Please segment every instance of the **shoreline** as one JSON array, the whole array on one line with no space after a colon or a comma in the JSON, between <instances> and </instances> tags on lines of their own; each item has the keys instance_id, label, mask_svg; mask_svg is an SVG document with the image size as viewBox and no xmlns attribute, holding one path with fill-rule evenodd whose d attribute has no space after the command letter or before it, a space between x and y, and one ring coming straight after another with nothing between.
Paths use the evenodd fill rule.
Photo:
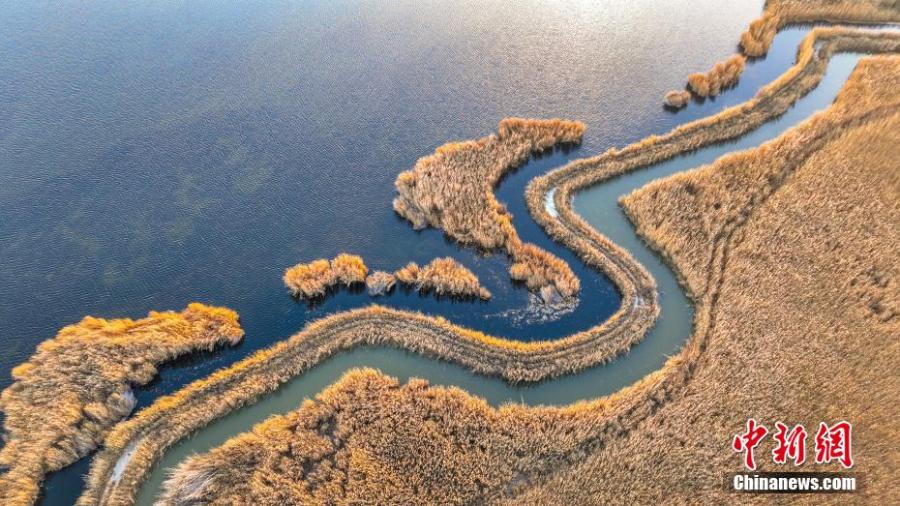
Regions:
<instances>
[{"instance_id":1,"label":"shoreline","mask_svg":"<svg viewBox=\"0 0 900 506\"><path fill-rule=\"evenodd\" d=\"M336 315L313 324L295 336L158 401L127 422L120 424L106 440L106 448L93 460L88 486L79 504L128 503L153 462L168 446L206 423L277 388L280 383L339 350L362 344L394 344L418 352L452 360L483 374L498 375L512 381L536 381L603 362L604 353L586 349L598 339L615 349L629 346L627 337L615 332L631 325L641 337L656 317L656 291L651 287L652 298L645 299L647 287L652 285L652 278L626 253L590 227L570 209L572 193L603 180L704 146L737 136L784 112L794 101L816 85L832 52L853 50L898 51L900 39L896 34L868 33L845 29L815 29L801 46L798 63L746 103L676 129L663 137L652 137L617 151L572 163L535 180L528 188L528 205L533 217L550 235L608 274L623 293L622 308L609 320L588 331L548 343L525 344L495 338L420 315L374 307ZM654 390L653 401L686 381L704 347L702 323L710 320L710 294L709 290L702 293L688 293L697 303L695 332L680 355L671 359L664 368L609 398L578 404L581 409L602 403L621 420L631 420L635 413L646 408L644 392ZM119 486L107 494L107 478L127 445L138 441L138 447L123 473ZM395 324L402 337L378 335L384 328L366 329L364 316L371 316L370 323ZM544 205L546 193L556 188L554 200L560 221L554 220ZM415 333L416 342L403 343L402 332ZM827 41L819 51L814 50L817 36ZM148 440L143 434L158 430L155 441ZM222 399L222 394L231 393L242 387L231 399ZM346 319L356 320L343 326L334 321ZM604 336L626 340L611 344ZM440 349L444 343L456 348L449 351ZM434 341L422 342L422 332ZM179 419L185 422L183 426L171 427ZM311 341L323 339L329 341L318 345ZM547 362L562 355L562 362ZM496 365L491 359L506 361Z\"/></svg>"}]
</instances>

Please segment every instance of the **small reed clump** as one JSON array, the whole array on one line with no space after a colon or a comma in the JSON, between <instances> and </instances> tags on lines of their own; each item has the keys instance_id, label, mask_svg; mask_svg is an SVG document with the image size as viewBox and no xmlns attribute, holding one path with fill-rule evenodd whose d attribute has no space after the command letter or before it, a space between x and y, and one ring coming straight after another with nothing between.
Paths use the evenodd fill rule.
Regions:
<instances>
[{"instance_id":1,"label":"small reed clump","mask_svg":"<svg viewBox=\"0 0 900 506\"><path fill-rule=\"evenodd\" d=\"M665 95L665 103L667 106L679 109L685 107L689 103L691 96L690 92L686 90L672 90Z\"/></svg>"},{"instance_id":2,"label":"small reed clump","mask_svg":"<svg viewBox=\"0 0 900 506\"><path fill-rule=\"evenodd\" d=\"M575 297L580 289L580 282L565 262L546 251L532 244L525 243L515 248L513 257L514 261L509 270L512 279L524 282L529 289L540 293L545 303L551 304L563 299Z\"/></svg>"},{"instance_id":3,"label":"small reed clump","mask_svg":"<svg viewBox=\"0 0 900 506\"><path fill-rule=\"evenodd\" d=\"M383 271L375 271L366 278L366 283L368 294L371 296L379 296L390 292L393 288L396 282L396 278L393 274Z\"/></svg>"},{"instance_id":4,"label":"small reed clump","mask_svg":"<svg viewBox=\"0 0 900 506\"><path fill-rule=\"evenodd\" d=\"M12 374L14 382L0 394L0 408L5 414L4 433L5 446L0 451L0 463L7 469L0 477L0 504L30 504L37 497L44 475L73 463L94 450L112 427L130 413L136 402L130 386L147 384L157 375L156 367L161 363L196 350L210 350L223 343L235 344L244 336L236 313L228 309L193 303L181 312L151 312L145 319L104 319L87 316L79 323L62 328L56 337L42 342L28 361L14 368Z\"/></svg>"},{"instance_id":5,"label":"small reed clump","mask_svg":"<svg viewBox=\"0 0 900 506\"><path fill-rule=\"evenodd\" d=\"M526 279L531 290L538 291L545 286L553 286L554 290L566 297L574 296L580 288L577 278L566 263L536 246L522 242L512 224L509 212L495 198L493 188L506 172L524 163L530 154L548 149L558 144L580 142L585 128L584 123L561 120L537 120L509 118L500 121L498 133L477 140L445 144L437 149L434 154L419 159L412 170L401 173L395 182L398 193L393 205L396 212L410 221L416 229L428 226L439 228L461 243L474 245L485 250L504 249L513 260L516 279Z\"/></svg>"},{"instance_id":6,"label":"small reed clump","mask_svg":"<svg viewBox=\"0 0 900 506\"><path fill-rule=\"evenodd\" d=\"M340 283L348 286L366 281L368 269L360 256L342 253L330 261L321 258L309 263L301 263L287 269L284 274L283 279L286 286L295 297L304 298L314 298L324 296L328 288Z\"/></svg>"},{"instance_id":7,"label":"small reed clump","mask_svg":"<svg viewBox=\"0 0 900 506\"><path fill-rule=\"evenodd\" d=\"M393 274L400 282L411 286L415 286L418 291L423 292L433 291L438 295L446 295L458 297L476 297L486 300L491 298L491 293L486 289L482 287L477 276L468 269L450 257L438 258L421 268L416 263L411 262Z\"/></svg>"},{"instance_id":8,"label":"small reed clump","mask_svg":"<svg viewBox=\"0 0 900 506\"><path fill-rule=\"evenodd\" d=\"M716 63L712 69L706 73L697 73L691 74L688 78L688 83L694 94L701 97L714 96L718 95L722 90L735 85L743 72L745 67L746 58L741 55L733 55L725 61Z\"/></svg>"},{"instance_id":9,"label":"small reed clump","mask_svg":"<svg viewBox=\"0 0 900 506\"><path fill-rule=\"evenodd\" d=\"M761 17L751 22L747 30L742 33L740 37L740 43L742 50L747 56L754 57L759 57L765 55L768 51L781 24L781 18L778 14L771 12L765 12Z\"/></svg>"}]
</instances>

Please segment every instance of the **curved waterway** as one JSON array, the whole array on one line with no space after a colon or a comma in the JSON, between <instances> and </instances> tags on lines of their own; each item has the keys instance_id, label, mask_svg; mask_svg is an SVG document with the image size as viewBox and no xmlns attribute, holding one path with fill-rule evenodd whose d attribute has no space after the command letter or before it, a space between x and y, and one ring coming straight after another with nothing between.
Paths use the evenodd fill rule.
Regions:
<instances>
[{"instance_id":1,"label":"curved waterway","mask_svg":"<svg viewBox=\"0 0 900 506\"><path fill-rule=\"evenodd\" d=\"M404 381L411 377L425 378L435 385L457 386L496 405L508 402L519 402L531 405L559 405L609 394L630 384L662 366L667 357L676 354L690 334L693 312L690 304L668 266L638 238L617 203L619 197L641 187L650 181L704 165L729 152L751 148L772 139L831 103L861 55L841 54L832 58L825 76L817 88L803 98L785 115L734 141L713 146L622 176L581 192L575 198L574 207L589 223L628 251L651 272L657 282L660 295L661 315L655 327L627 355L609 364L592 368L581 373L534 385L513 386L499 379L479 376L459 366L392 348L360 348L334 356L293 380L255 404L241 409L209 425L187 440L169 449L142 489L137 504L151 504L167 472L189 455L211 449L269 417L295 409L304 398L312 397L337 380L350 368L372 367ZM518 214L515 225L521 229L527 229L522 216ZM590 299L581 304L591 305Z\"/></svg>"}]
</instances>

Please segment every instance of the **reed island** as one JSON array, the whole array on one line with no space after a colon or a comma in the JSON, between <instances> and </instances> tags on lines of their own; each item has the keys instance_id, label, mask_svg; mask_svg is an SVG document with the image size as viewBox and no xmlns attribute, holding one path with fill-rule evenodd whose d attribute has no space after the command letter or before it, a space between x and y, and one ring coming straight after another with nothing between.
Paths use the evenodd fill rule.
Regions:
<instances>
[{"instance_id":1,"label":"reed island","mask_svg":"<svg viewBox=\"0 0 900 506\"><path fill-rule=\"evenodd\" d=\"M524 163L532 152L539 152L560 144L579 143L586 127L583 123L571 121L507 118L500 122L497 133L474 141L449 143L439 147L434 154L420 159L412 170L401 173L396 180L398 195L393 204L397 213L410 221L416 229L430 226L440 229L457 241L489 251L502 248L511 258L510 275L513 279L524 282L530 290L537 291L545 302L550 303L575 296L580 288L580 282L565 262L535 245L521 241L511 221L510 215L493 194L493 189L505 173Z\"/></svg>"},{"instance_id":2,"label":"reed island","mask_svg":"<svg viewBox=\"0 0 900 506\"><path fill-rule=\"evenodd\" d=\"M422 267L412 261L395 272L376 271L371 274L360 256L343 253L330 260L318 259L308 263L301 263L287 269L284 274L283 281L293 296L305 299L322 299L332 287L340 285L349 286L366 284L369 295L376 296L383 295L391 291L398 282L423 294L432 292L439 296L446 296L461 299L471 298L490 299L491 295L489 291L481 286L479 279L473 272L451 257L437 258Z\"/></svg>"}]
</instances>

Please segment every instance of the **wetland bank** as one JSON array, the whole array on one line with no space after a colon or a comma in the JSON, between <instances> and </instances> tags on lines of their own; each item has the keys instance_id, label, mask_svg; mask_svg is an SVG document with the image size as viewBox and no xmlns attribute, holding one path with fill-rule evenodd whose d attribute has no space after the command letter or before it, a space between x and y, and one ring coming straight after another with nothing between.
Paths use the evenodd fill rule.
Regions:
<instances>
[{"instance_id":1,"label":"wetland bank","mask_svg":"<svg viewBox=\"0 0 900 506\"><path fill-rule=\"evenodd\" d=\"M450 305L447 314L454 323L460 322L465 323L468 321L478 321L479 325L471 325L477 328L484 328L488 334L511 336L525 336L526 341L528 335L535 336L541 336L545 338L549 335L547 329L551 328L555 329L554 335L562 336L587 327L583 322L588 322L593 323L604 319L603 312L608 311L606 314L612 314L620 303L620 299L613 294L613 296L597 298L596 296L597 292L584 291L582 295L586 297L590 294L590 299L584 299L592 302L591 306L590 317L588 320L578 316L578 312L584 310L586 304L580 303L571 317L566 317L555 319L542 323L522 328L522 330L516 329L497 332L491 328L496 329L496 323L500 318L491 319L489 311L497 311L488 304L483 305L479 303L463 305L464 304ZM588 138L585 143L583 148L570 154L566 153L559 153L531 163L518 173L514 174L506 180L501 185L498 191L498 198L502 201L507 201L512 207L514 218L521 218L514 223L525 241L533 242L564 259L572 266L579 278L585 283L589 283L601 278L591 269L585 269L579 259L556 247L543 236L542 232L529 222L527 214L527 209L520 203L516 208L516 201L510 199L510 195L518 195L520 199L521 194L524 193L524 181L521 183L517 183L517 177L520 176L526 181L532 176L545 170L553 166L561 165L560 157L567 158L577 158L585 155L577 152L583 152L586 147L590 146L592 141ZM495 295L493 300L499 302L501 305L510 300L509 295L516 297L516 293L518 293L519 300L529 300L531 296L526 290L512 291L507 288L503 288L503 284L491 284L491 279L489 275L485 276L486 273L495 272L502 272L506 269L502 262L474 257L474 261L466 259L469 257L463 257L463 263L467 265L474 265L473 270L485 281ZM340 291L334 298L324 302L323 306L309 308L309 317L314 320L318 311L319 316L326 312L330 312L336 308L341 308L343 304L349 304L350 300L360 301L360 295L349 292ZM442 313L446 309L438 308L439 302L437 301L432 305L426 300L425 302L415 299L408 299L404 293L395 291L391 296L391 304L399 302L402 308L406 300L413 300L417 303L411 307L414 309L420 309L429 314ZM368 249L355 244L344 244L339 247L344 250L357 251L365 256L368 262L370 258L375 258L376 265L372 266L374 270L387 270L394 269L402 263L395 260L388 263L377 264L379 256L377 255L371 256ZM277 269L283 269L284 265L289 265L303 258L313 258L320 257L329 258L335 255L339 250L331 250L318 253L306 253L299 251L295 251L284 255L287 261L280 260ZM479 123L480 127L467 129L464 135L454 135L442 137L434 137L440 139L463 139L488 133L492 130L491 124L496 124L496 115L491 122L485 123ZM613 371L626 372L627 373L613 381L606 383L602 381L598 382L604 385L602 388L619 388L614 385L619 381L625 381L625 385L629 382L628 378L630 374L637 374L637 377L632 377L631 382L639 377L644 373L637 373L621 366L616 369L616 362L610 370ZM250 345L250 350L264 346L267 339L272 339L271 327L264 332L251 333L248 335L259 335L261 342L254 343L251 339L246 346ZM412 260L421 264L425 264L432 259L442 255L429 252L427 254L415 253L415 248L411 248L404 251L413 251L413 256ZM492 383L488 380L480 379L471 383L471 388L467 388L468 391L481 392L488 391L494 387L484 386ZM210 366L198 363L195 365L188 364L189 368L195 370L198 377L203 375L204 368L215 366L217 359L221 364L221 359L215 357ZM389 187L392 178L396 175L396 170L401 170L412 166L412 161L416 158L412 158L407 161L395 165L390 178L386 183ZM529 390L518 391L514 389L501 394L497 398L514 398L518 395L525 395L532 397ZM415 239L411 244L422 242L426 242L431 238L439 238L439 234L428 233L427 231L420 235L412 235ZM719 104L710 103L699 106L701 110L706 110L706 108L721 109L722 106L727 104L728 98L727 93ZM568 115L558 112L553 112L552 116L560 115L580 119L588 119L589 131L593 124L590 119L582 116L574 116ZM431 150L430 148L422 148L420 144L414 151L416 157L421 156ZM403 361L409 359L409 357L405 358L402 354L392 356L387 366L396 361ZM272 297L266 297L266 304L270 305L274 304L275 309L278 305L277 296L273 295ZM661 352L658 350L652 355L657 358L650 359L651 362L661 359L666 352ZM753 79L753 65L751 65L743 79ZM660 285L662 291L669 291L677 294L678 291L677 286L673 289L669 289L667 285ZM554 389L553 385L561 385L565 384L566 379L562 379L563 383L551 383L541 384ZM728 53L720 54L713 58L708 59L706 63L720 59ZM270 295L280 292L282 295L284 290L279 285L277 292L273 290L266 292ZM631 353L636 354L642 349L648 349L640 347L645 345L640 343ZM503 371L504 367L501 365L494 369L494 374L498 374L498 371ZM632 131L629 135L635 135L635 140L644 136ZM503 192L508 190L515 193L507 195L506 199L502 196ZM51 488L48 489L49 493L48 498L52 497L53 484L51 479ZM270 279L276 280L275 285L280 277L280 272ZM296 406L296 398L293 405L281 410L283 412ZM690 107L685 114L699 114L699 111L692 112ZM279 239L283 243L285 237L293 235L293 231ZM567 397L562 395L556 396L557 402ZM546 395L551 402L554 396L545 393L540 395ZM129 471L125 468L125 475L126 481L130 479L128 476ZM648 347L655 345L655 341L646 343ZM408 225L404 223L399 227L408 229ZM251 312L250 322L254 321L253 312ZM464 315L461 317L454 317L454 313ZM451 247L455 255L461 254ZM242 315L246 317L246 311L241 310ZM602 149L594 149L593 152L597 152L602 151ZM602 309L605 303L608 310ZM757 68L761 68L767 62L761 62L764 63ZM542 116L535 114L529 114L529 116ZM623 146L627 142L622 142L618 144ZM240 353L244 355L247 351L246 349ZM481 321L486 315L488 320ZM479 341L480 338L475 337L474 341ZM372 356L378 356L373 350ZM384 369L390 372L390 366ZM778 55L779 51L773 51L774 54ZM662 303L665 304L665 297L663 297ZM674 345L677 349L677 338ZM210 292L222 294L226 292ZM791 49L786 52L790 53L794 50ZM286 310L283 314L290 314ZM564 207L560 207L561 210L565 211ZM651 366L651 368L646 370L651 370L655 367ZM482 269L479 269L479 264L481 264ZM745 100L745 96L739 100ZM545 114L544 117L552 117ZM681 118L677 121L681 121L685 118ZM500 295L498 298L498 286ZM661 326L665 320L661 320ZM318 389L314 389L312 392L318 391ZM532 231L537 230L535 235ZM627 299L628 295L626 292L625 296ZM410 260L410 257L403 260ZM592 372L598 369L591 369ZM528 171L532 171L530 176ZM287 299L287 297L282 296L282 298ZM547 393L547 388L543 391ZM535 398L539 395L535 393ZM489 263L490 270L487 268ZM775 45L778 45L777 39ZM633 249L628 248L630 252ZM594 304L595 301L600 304ZM687 335L686 332L681 335ZM421 256L415 257L416 254ZM489 342L489 340L483 342Z\"/></svg>"}]
</instances>

